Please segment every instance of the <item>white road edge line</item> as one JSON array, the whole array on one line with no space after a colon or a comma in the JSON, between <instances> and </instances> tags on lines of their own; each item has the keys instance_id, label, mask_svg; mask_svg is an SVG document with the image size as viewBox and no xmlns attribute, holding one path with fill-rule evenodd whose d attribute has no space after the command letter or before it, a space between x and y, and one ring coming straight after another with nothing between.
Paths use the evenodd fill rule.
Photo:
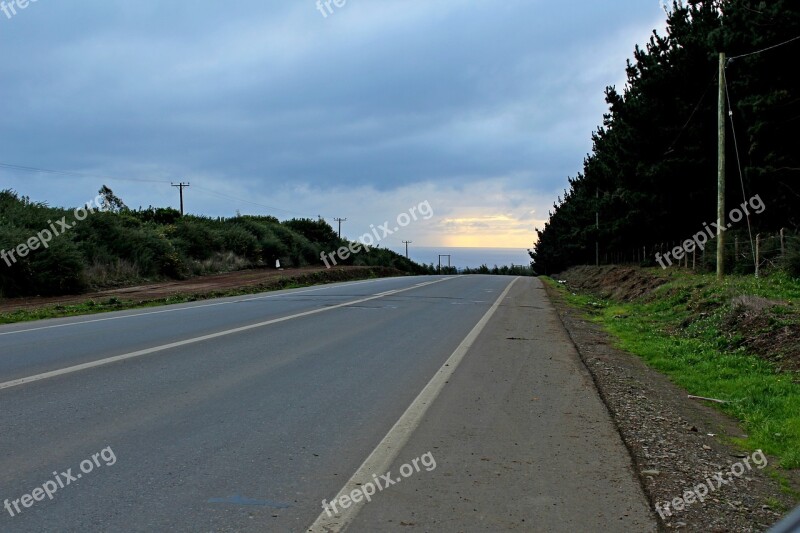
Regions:
<instances>
[{"instance_id":1,"label":"white road edge line","mask_svg":"<svg viewBox=\"0 0 800 533\"><path fill-rule=\"evenodd\" d=\"M403 447L421 422L424 416L484 328L501 304L513 286L521 278L515 277L491 307L464 339L416 398L388 433L348 481L332 501L335 501L370 482L373 474L380 475L387 472ZM324 510L312 525L306 530L310 533L334 533L345 531L366 503L362 500L330 517Z\"/></svg>"},{"instance_id":2,"label":"white road edge line","mask_svg":"<svg viewBox=\"0 0 800 533\"><path fill-rule=\"evenodd\" d=\"M4 336L36 331L74 326L130 318L183 311L211 307L234 304L242 302L261 300L312 292L338 287L345 285L350 286L381 281L390 278L380 278L378 279L355 282L351 282L332 284L317 288L290 292L284 292L262 296L240 299L229 301L187 306L171 309L167 309L105 318L86 320L61 324L4 332L0 332L0 336Z\"/></svg>"},{"instance_id":3,"label":"white road edge line","mask_svg":"<svg viewBox=\"0 0 800 533\"><path fill-rule=\"evenodd\" d=\"M17 386L77 372L147 355L171 349L222 337L286 321L316 314L339 308L355 305L384 297L382 294L368 297L331 306L319 308L262 322L175 342L138 351L102 359L22 378L6 382L0 384L0 390L8 389ZM455 279L451 277L437 280L427 283L429 285ZM412 286L407 288L393 291L393 293L405 292L420 287Z\"/></svg>"}]
</instances>

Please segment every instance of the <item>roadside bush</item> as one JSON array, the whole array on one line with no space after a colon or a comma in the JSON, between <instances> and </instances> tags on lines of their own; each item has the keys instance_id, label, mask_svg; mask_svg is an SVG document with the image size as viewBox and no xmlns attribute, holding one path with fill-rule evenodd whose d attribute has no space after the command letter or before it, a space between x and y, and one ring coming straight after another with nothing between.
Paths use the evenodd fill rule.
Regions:
<instances>
[{"instance_id":1,"label":"roadside bush","mask_svg":"<svg viewBox=\"0 0 800 533\"><path fill-rule=\"evenodd\" d=\"M205 220L196 219L192 217L185 217L174 224L175 229L172 241L176 249L182 252L188 257L201 260L208 259L212 256L214 252L222 249L224 241L219 232L209 227L209 221Z\"/></svg>"},{"instance_id":2,"label":"roadside bush","mask_svg":"<svg viewBox=\"0 0 800 533\"><path fill-rule=\"evenodd\" d=\"M230 219L189 216L183 217L174 209L149 207L137 210L95 211L63 234L53 237L49 250L38 250L9 266L0 261L0 296L53 295L80 292L89 287L96 289L156 278L181 279L193 274L207 274L236 270L258 265L273 266L279 258L284 266L320 265L320 251L333 251L343 243L326 222L309 219L297 219L282 223L272 216L240 216ZM74 221L73 209L54 208L18 195L12 190L0 191L0 248L11 250L65 216L68 225ZM417 272L420 267L387 250L363 252L356 260L369 265L392 267ZM352 264L352 258L343 264Z\"/></svg>"},{"instance_id":3,"label":"roadside bush","mask_svg":"<svg viewBox=\"0 0 800 533\"><path fill-rule=\"evenodd\" d=\"M161 225L167 225L174 224L181 219L181 212L173 208L156 208L150 205L148 208L130 212L131 216L135 217L143 222L152 222Z\"/></svg>"},{"instance_id":4,"label":"roadside bush","mask_svg":"<svg viewBox=\"0 0 800 533\"><path fill-rule=\"evenodd\" d=\"M338 248L341 244L342 240L338 237L338 235L328 223L323 220L301 219L293 219L283 223L283 225L312 242L316 243L321 246L330 249Z\"/></svg>"},{"instance_id":5,"label":"roadside bush","mask_svg":"<svg viewBox=\"0 0 800 533\"><path fill-rule=\"evenodd\" d=\"M189 272L188 261L165 235L153 229L147 228L131 232L128 238L130 253L126 258L138 266L143 274L151 276L164 276L179 279L185 278Z\"/></svg>"},{"instance_id":6,"label":"roadside bush","mask_svg":"<svg viewBox=\"0 0 800 533\"><path fill-rule=\"evenodd\" d=\"M29 263L32 275L30 280L31 284L27 293L48 296L79 293L84 291L87 287L85 272L85 259L78 247L70 239L62 237L54 239L47 250L32 252Z\"/></svg>"},{"instance_id":7,"label":"roadside bush","mask_svg":"<svg viewBox=\"0 0 800 533\"><path fill-rule=\"evenodd\" d=\"M270 235L259 241L261 248L261 256L264 262L269 266L273 266L276 260L286 257L288 255L289 251L288 247L283 244L278 238L273 235Z\"/></svg>"},{"instance_id":8,"label":"roadside bush","mask_svg":"<svg viewBox=\"0 0 800 533\"><path fill-rule=\"evenodd\" d=\"M5 261L0 261L0 292L4 297L27 296L50 296L82 292L87 287L84 272L85 260L77 246L67 237L53 239L49 244L49 248L32 251L24 258L14 256L17 260L9 266ZM0 227L0 250L12 250L29 239L33 235L30 230L18 228Z\"/></svg>"},{"instance_id":9,"label":"roadside bush","mask_svg":"<svg viewBox=\"0 0 800 533\"><path fill-rule=\"evenodd\" d=\"M259 243L256 237L241 226L229 224L226 224L219 232L221 238L225 249L237 255L256 261L258 260Z\"/></svg>"},{"instance_id":10,"label":"roadside bush","mask_svg":"<svg viewBox=\"0 0 800 533\"><path fill-rule=\"evenodd\" d=\"M235 226L243 229L255 237L259 243L268 238L274 238L274 234L269 229L268 224L254 220L248 217L238 217L228 222Z\"/></svg>"}]
</instances>

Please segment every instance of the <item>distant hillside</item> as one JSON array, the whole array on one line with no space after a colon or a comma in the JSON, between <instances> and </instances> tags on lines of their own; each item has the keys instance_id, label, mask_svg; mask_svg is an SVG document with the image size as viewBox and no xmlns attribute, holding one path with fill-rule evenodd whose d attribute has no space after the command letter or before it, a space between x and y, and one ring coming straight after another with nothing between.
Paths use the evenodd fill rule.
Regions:
<instances>
[{"instance_id":1,"label":"distant hillside","mask_svg":"<svg viewBox=\"0 0 800 533\"><path fill-rule=\"evenodd\" d=\"M297 219L282 222L271 216L241 216L225 219L181 215L172 208L129 209L105 186L89 210L49 207L7 190L0 194L0 297L39 295L46 296L81 293L86 290L114 287L158 279L183 279L192 276L261 267L274 268L278 260L283 267L298 267L322 264L321 253L330 253L350 243L339 238L329 224L321 220ZM388 267L415 274L431 273L434 267L419 265L392 251L380 248L369 248L337 262L343 265Z\"/></svg>"}]
</instances>

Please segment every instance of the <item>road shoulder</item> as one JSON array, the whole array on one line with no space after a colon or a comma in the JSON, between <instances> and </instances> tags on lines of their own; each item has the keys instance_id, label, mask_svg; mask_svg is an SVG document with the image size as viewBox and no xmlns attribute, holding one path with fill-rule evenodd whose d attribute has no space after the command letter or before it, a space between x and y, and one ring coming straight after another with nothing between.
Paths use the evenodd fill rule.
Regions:
<instances>
[{"instance_id":1,"label":"road shoulder","mask_svg":"<svg viewBox=\"0 0 800 533\"><path fill-rule=\"evenodd\" d=\"M429 453L436 460L436 468L421 470L376 494L352 524L351 531L584 531L656 531L656 522L632 470L630 457L597 391L538 279L524 278L515 285L393 464L391 478L398 478L402 467Z\"/></svg>"},{"instance_id":2,"label":"road shoulder","mask_svg":"<svg viewBox=\"0 0 800 533\"><path fill-rule=\"evenodd\" d=\"M686 391L672 383L667 377L649 367L638 357L614 348L612 339L597 325L583 318L579 311L569 306L556 291L546 286L549 295L597 386L633 458L642 483L652 507L684 496L685 492L711 479L714 490L702 501L692 502L679 511L662 512L661 525L665 530L686 529L693 531L763 531L780 518L783 509L791 509L793 500L782 492L779 484L768 475L770 469L746 468L744 475L720 487L713 475L728 472L751 455L730 443L732 439L747 439L735 420L697 400L689 399Z\"/></svg>"}]
</instances>

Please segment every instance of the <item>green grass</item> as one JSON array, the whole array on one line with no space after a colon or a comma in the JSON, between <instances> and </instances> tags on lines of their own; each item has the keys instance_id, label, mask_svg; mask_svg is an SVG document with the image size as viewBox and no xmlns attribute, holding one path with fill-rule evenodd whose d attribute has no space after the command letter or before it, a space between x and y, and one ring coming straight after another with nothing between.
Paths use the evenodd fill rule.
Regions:
<instances>
[{"instance_id":1,"label":"green grass","mask_svg":"<svg viewBox=\"0 0 800 533\"><path fill-rule=\"evenodd\" d=\"M786 320L798 326L794 307L800 296L800 281L781 275L760 279L732 276L719 283L712 275L671 274L671 281L658 289L652 297L631 303L605 301L588 295L571 293L548 278L543 279L560 290L569 303L588 312L592 320L600 323L615 337L620 348L641 357L652 367L669 376L671 380L692 394L728 401L717 406L740 421L749 438L739 440L738 444L749 450L762 449L768 454L779 458L781 467L792 469L800 468L800 384L794 382L795 374L779 373L773 365L741 349L731 348L737 343L721 328L723 318L730 309L730 301L733 297L746 294L785 301Z\"/></svg>"},{"instance_id":2,"label":"green grass","mask_svg":"<svg viewBox=\"0 0 800 533\"><path fill-rule=\"evenodd\" d=\"M30 310L22 310L6 313L0 313L0 324L9 324L48 319L89 315L117 311L156 307L211 299L249 295L280 290L299 288L345 281L341 279L327 278L327 272L321 272L309 275L305 275L297 278L284 278L268 282L267 284L198 294L178 294L165 298L142 301L121 300L117 298L109 298L102 301L96 301L91 299L79 304L49 306ZM362 269L349 272L347 281L354 281L362 279L371 279L380 277L375 269Z\"/></svg>"}]
</instances>

